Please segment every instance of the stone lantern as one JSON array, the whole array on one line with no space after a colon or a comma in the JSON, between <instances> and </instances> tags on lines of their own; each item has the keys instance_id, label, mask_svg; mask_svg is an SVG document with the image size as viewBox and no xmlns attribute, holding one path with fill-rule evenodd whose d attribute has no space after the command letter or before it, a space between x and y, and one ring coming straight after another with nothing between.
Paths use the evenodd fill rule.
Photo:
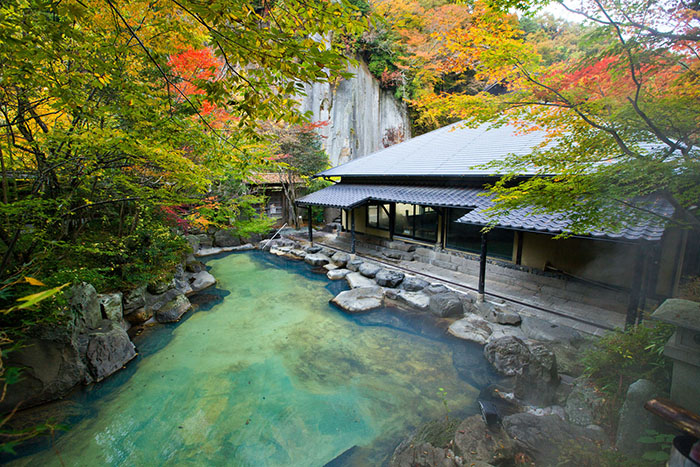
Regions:
<instances>
[{"instance_id":1,"label":"stone lantern","mask_svg":"<svg viewBox=\"0 0 700 467\"><path fill-rule=\"evenodd\" d=\"M665 346L664 355L673 360L673 372L671 390L671 399L677 404L695 413L700 413L700 303L681 299L666 299L651 317L676 326L676 331Z\"/></svg>"}]
</instances>

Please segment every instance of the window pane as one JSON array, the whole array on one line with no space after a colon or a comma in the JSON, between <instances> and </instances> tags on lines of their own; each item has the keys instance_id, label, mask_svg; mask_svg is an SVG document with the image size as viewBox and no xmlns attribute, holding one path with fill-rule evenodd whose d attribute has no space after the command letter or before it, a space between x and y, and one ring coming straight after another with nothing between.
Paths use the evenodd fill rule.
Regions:
<instances>
[{"instance_id":1,"label":"window pane","mask_svg":"<svg viewBox=\"0 0 700 467\"><path fill-rule=\"evenodd\" d=\"M413 220L414 206L410 204L397 203L396 206L395 234L398 235L412 237L413 235Z\"/></svg>"},{"instance_id":2,"label":"window pane","mask_svg":"<svg viewBox=\"0 0 700 467\"><path fill-rule=\"evenodd\" d=\"M378 223L378 206L369 205L367 208L368 210L368 222L367 220L368 226L374 227L377 227Z\"/></svg>"},{"instance_id":3,"label":"window pane","mask_svg":"<svg viewBox=\"0 0 700 467\"><path fill-rule=\"evenodd\" d=\"M446 246L450 248L479 253L481 248L481 230L484 226L456 223L455 221L471 210L450 209L449 213L447 231ZM495 228L488 232L487 243L487 255L490 257L496 257L511 260L514 240L514 232L510 230Z\"/></svg>"},{"instance_id":4,"label":"window pane","mask_svg":"<svg viewBox=\"0 0 700 467\"><path fill-rule=\"evenodd\" d=\"M389 205L380 205L378 211L379 211L378 228L388 230L390 229Z\"/></svg>"},{"instance_id":5,"label":"window pane","mask_svg":"<svg viewBox=\"0 0 700 467\"><path fill-rule=\"evenodd\" d=\"M416 206L415 236L416 238L433 242L437 240L438 215L436 211L430 207Z\"/></svg>"}]
</instances>

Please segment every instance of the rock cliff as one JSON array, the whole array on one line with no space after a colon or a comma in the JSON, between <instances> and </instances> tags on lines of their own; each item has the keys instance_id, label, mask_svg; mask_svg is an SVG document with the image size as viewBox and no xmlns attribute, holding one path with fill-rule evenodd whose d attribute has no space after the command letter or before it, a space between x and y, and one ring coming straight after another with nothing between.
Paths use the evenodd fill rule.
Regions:
<instances>
[{"instance_id":1,"label":"rock cliff","mask_svg":"<svg viewBox=\"0 0 700 467\"><path fill-rule=\"evenodd\" d=\"M355 75L351 78L341 80L333 84L325 83L307 84L304 91L306 95L300 98L300 107L303 112L311 112L313 122L328 121L328 125L317 130L323 137L324 148L328 154L333 167L410 138L410 125L406 105L395 98L392 92L380 89L378 80L373 77L365 63L360 59L358 65L349 67L348 71Z\"/></svg>"}]
</instances>

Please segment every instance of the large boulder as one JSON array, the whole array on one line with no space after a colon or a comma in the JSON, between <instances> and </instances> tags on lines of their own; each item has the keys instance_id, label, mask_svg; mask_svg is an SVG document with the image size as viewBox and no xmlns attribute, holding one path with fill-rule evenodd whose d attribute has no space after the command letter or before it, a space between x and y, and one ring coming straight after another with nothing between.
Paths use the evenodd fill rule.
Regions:
<instances>
[{"instance_id":1,"label":"large boulder","mask_svg":"<svg viewBox=\"0 0 700 467\"><path fill-rule=\"evenodd\" d=\"M525 367L529 362L531 357L529 349L526 343L522 340L513 336L504 336L504 337L492 340L484 347L484 356L493 366L498 372L506 376L514 376L522 374Z\"/></svg>"},{"instance_id":2,"label":"large boulder","mask_svg":"<svg viewBox=\"0 0 700 467\"><path fill-rule=\"evenodd\" d=\"M141 324L147 321L153 317L154 311L152 308L142 307L132 311L124 317L127 322L133 325Z\"/></svg>"},{"instance_id":3,"label":"large boulder","mask_svg":"<svg viewBox=\"0 0 700 467\"><path fill-rule=\"evenodd\" d=\"M409 307L410 308L422 311L427 310L429 307L430 297L425 294L421 292L413 292L402 290L396 293L395 299L399 302Z\"/></svg>"},{"instance_id":4,"label":"large boulder","mask_svg":"<svg viewBox=\"0 0 700 467\"><path fill-rule=\"evenodd\" d=\"M411 292L415 292L420 291L426 288L429 284L429 282L414 276L405 276L399 287L402 289Z\"/></svg>"},{"instance_id":5,"label":"large boulder","mask_svg":"<svg viewBox=\"0 0 700 467\"><path fill-rule=\"evenodd\" d=\"M491 428L487 427L480 415L473 415L462 422L457 429L454 439L455 450L463 459L465 465L469 466L476 462L482 462L495 465L512 464L515 453L515 446L513 441L500 426Z\"/></svg>"},{"instance_id":6,"label":"large boulder","mask_svg":"<svg viewBox=\"0 0 700 467\"><path fill-rule=\"evenodd\" d=\"M210 287L216 284L216 280L213 275L206 271L201 271L190 276L189 282L193 293L195 293Z\"/></svg>"},{"instance_id":7,"label":"large boulder","mask_svg":"<svg viewBox=\"0 0 700 467\"><path fill-rule=\"evenodd\" d=\"M86 360L90 371L96 382L100 381L122 368L128 362L136 356L136 351L125 330L120 326L112 321L104 320L100 327L89 334L89 341L86 353Z\"/></svg>"},{"instance_id":8,"label":"large boulder","mask_svg":"<svg viewBox=\"0 0 700 467\"><path fill-rule=\"evenodd\" d=\"M146 296L147 306L153 313L157 321L161 323L174 322L179 320L185 312L191 308L191 304L185 295L178 291L172 289L161 295L154 296L150 294Z\"/></svg>"},{"instance_id":9,"label":"large boulder","mask_svg":"<svg viewBox=\"0 0 700 467\"><path fill-rule=\"evenodd\" d=\"M560 381L555 354L545 344L534 342L529 342L528 347L530 354L529 360L522 373L516 377L514 392L515 396L519 399L534 404L544 406L553 404L556 399L556 394Z\"/></svg>"},{"instance_id":10,"label":"large boulder","mask_svg":"<svg viewBox=\"0 0 700 467\"><path fill-rule=\"evenodd\" d=\"M358 272L359 272L364 276L370 278L374 278L381 269L379 266L365 262L359 266Z\"/></svg>"},{"instance_id":11,"label":"large boulder","mask_svg":"<svg viewBox=\"0 0 700 467\"><path fill-rule=\"evenodd\" d=\"M571 423L580 426L587 426L596 423L597 416L602 408L603 402L602 398L595 390L588 380L582 377L577 379L573 382L573 386L566 400L565 407L566 418Z\"/></svg>"},{"instance_id":12,"label":"large boulder","mask_svg":"<svg viewBox=\"0 0 700 467\"><path fill-rule=\"evenodd\" d=\"M172 300L163 305L160 309L155 312L155 317L158 322L163 323L176 322L188 311L192 308L190 301L184 294L178 295Z\"/></svg>"},{"instance_id":13,"label":"large boulder","mask_svg":"<svg viewBox=\"0 0 700 467\"><path fill-rule=\"evenodd\" d=\"M330 263L330 258L322 253L309 253L304 257L304 261L309 264L313 266L323 266Z\"/></svg>"},{"instance_id":14,"label":"large boulder","mask_svg":"<svg viewBox=\"0 0 700 467\"><path fill-rule=\"evenodd\" d=\"M464 311L462 303L458 295L454 292L449 291L434 294L430 296L429 308L432 313L440 317L445 317L460 316L464 314Z\"/></svg>"},{"instance_id":15,"label":"large boulder","mask_svg":"<svg viewBox=\"0 0 700 467\"><path fill-rule=\"evenodd\" d=\"M348 269L354 272L358 272L360 267L364 262L360 259L356 258L349 261L348 261L346 265L347 269Z\"/></svg>"},{"instance_id":16,"label":"large boulder","mask_svg":"<svg viewBox=\"0 0 700 467\"><path fill-rule=\"evenodd\" d=\"M349 255L345 253L341 252L335 252L337 253L333 254L331 258L333 263L339 267L340 268L344 268L347 264L350 259Z\"/></svg>"},{"instance_id":17,"label":"large boulder","mask_svg":"<svg viewBox=\"0 0 700 467\"><path fill-rule=\"evenodd\" d=\"M627 454L633 455L648 449L648 445L639 443L639 439L647 434L647 430L659 431L663 430L662 424L657 421L652 413L644 409L644 404L649 400L659 395L659 391L650 380L640 379L630 385L627 391L626 397L621 409L620 414L616 439L616 445L617 449Z\"/></svg>"},{"instance_id":18,"label":"large boulder","mask_svg":"<svg viewBox=\"0 0 700 467\"><path fill-rule=\"evenodd\" d=\"M198 236L196 235L185 235L185 239L188 243L192 249L192 251L196 253L199 250L200 246L200 240Z\"/></svg>"},{"instance_id":19,"label":"large boulder","mask_svg":"<svg viewBox=\"0 0 700 467\"><path fill-rule=\"evenodd\" d=\"M362 287L366 287L377 286L373 279L369 279L358 272L352 272L344 276L348 284L352 289Z\"/></svg>"},{"instance_id":20,"label":"large boulder","mask_svg":"<svg viewBox=\"0 0 700 467\"><path fill-rule=\"evenodd\" d=\"M336 254L336 251L330 248L326 247L322 247L321 251L319 252L331 258Z\"/></svg>"},{"instance_id":21,"label":"large boulder","mask_svg":"<svg viewBox=\"0 0 700 467\"><path fill-rule=\"evenodd\" d=\"M30 337L25 340L22 347L9 353L3 354L4 366L22 368L19 381L9 386L4 400L0 401L0 413L7 413L19 405L24 408L55 400L67 394L75 385L89 380L87 369L82 359L76 330L69 327L54 326L50 328L35 329Z\"/></svg>"},{"instance_id":22,"label":"large boulder","mask_svg":"<svg viewBox=\"0 0 700 467\"><path fill-rule=\"evenodd\" d=\"M347 269L338 268L338 269L329 270L327 274L328 279L333 280L337 280L345 278L345 277L351 272Z\"/></svg>"},{"instance_id":23,"label":"large boulder","mask_svg":"<svg viewBox=\"0 0 700 467\"><path fill-rule=\"evenodd\" d=\"M172 280L163 278L161 279L154 280L148 283L147 287L147 291L151 294L155 295L164 293L168 290L174 287L174 284Z\"/></svg>"},{"instance_id":24,"label":"large boulder","mask_svg":"<svg viewBox=\"0 0 700 467\"><path fill-rule=\"evenodd\" d=\"M397 271L389 270L385 269L381 269L374 277L377 284L381 286L394 288L398 286L404 278L404 273Z\"/></svg>"},{"instance_id":25,"label":"large boulder","mask_svg":"<svg viewBox=\"0 0 700 467\"><path fill-rule=\"evenodd\" d=\"M493 319L495 323L506 325L519 325L521 322L521 317L518 313L513 310L506 308L500 309L496 308L493 312Z\"/></svg>"},{"instance_id":26,"label":"large boulder","mask_svg":"<svg viewBox=\"0 0 700 467\"><path fill-rule=\"evenodd\" d=\"M101 313L104 318L117 323L123 323L123 297L121 292L115 292L117 293L103 294L98 295L99 305L100 303Z\"/></svg>"},{"instance_id":27,"label":"large boulder","mask_svg":"<svg viewBox=\"0 0 700 467\"><path fill-rule=\"evenodd\" d=\"M94 287L90 284L84 282L74 286L70 290L70 306L74 316L76 327L79 329L93 328L99 326L102 319L102 315L98 295Z\"/></svg>"},{"instance_id":28,"label":"large boulder","mask_svg":"<svg viewBox=\"0 0 700 467\"><path fill-rule=\"evenodd\" d=\"M383 292L381 287L377 286L371 287L362 287L342 292L332 299L330 302L344 311L351 313L357 313L369 311L381 307L383 303Z\"/></svg>"},{"instance_id":29,"label":"large boulder","mask_svg":"<svg viewBox=\"0 0 700 467\"><path fill-rule=\"evenodd\" d=\"M291 248L293 249L289 250L288 255L294 259L301 260L302 260L307 256L307 252L304 250L300 248Z\"/></svg>"},{"instance_id":30,"label":"large boulder","mask_svg":"<svg viewBox=\"0 0 700 467\"><path fill-rule=\"evenodd\" d=\"M440 418L428 422L420 426L397 446L389 462L389 466L398 467L448 467L463 466L462 460L456 456L452 449L454 434L459 421L455 419Z\"/></svg>"},{"instance_id":31,"label":"large boulder","mask_svg":"<svg viewBox=\"0 0 700 467\"><path fill-rule=\"evenodd\" d=\"M218 247L232 247L241 245L240 239L234 230L230 229L223 229L217 231L214 235L214 245Z\"/></svg>"},{"instance_id":32,"label":"large boulder","mask_svg":"<svg viewBox=\"0 0 700 467\"><path fill-rule=\"evenodd\" d=\"M451 449L435 447L428 442L423 442L409 445L399 452L395 452L389 463L389 467L462 467L464 464L457 458ZM467 464L472 466L475 464Z\"/></svg>"},{"instance_id":33,"label":"large boulder","mask_svg":"<svg viewBox=\"0 0 700 467\"><path fill-rule=\"evenodd\" d=\"M308 254L313 254L320 253L322 250L324 248L318 245L313 245L306 247L305 250Z\"/></svg>"},{"instance_id":34,"label":"large boulder","mask_svg":"<svg viewBox=\"0 0 700 467\"><path fill-rule=\"evenodd\" d=\"M494 339L490 339L484 349L484 355L499 373L508 376L515 376L515 396L524 401L541 405L549 405L555 400L559 379L555 355L548 347L541 343L533 342L527 343L515 336L508 335Z\"/></svg>"},{"instance_id":35,"label":"large boulder","mask_svg":"<svg viewBox=\"0 0 700 467\"><path fill-rule=\"evenodd\" d=\"M549 415L539 416L529 413L518 413L504 417L503 426L508 435L515 441L516 447L531 457L535 465L551 466L558 465L559 454L563 448L576 444L585 450L593 450L604 440L600 431L587 429L569 424L557 415Z\"/></svg>"},{"instance_id":36,"label":"large boulder","mask_svg":"<svg viewBox=\"0 0 700 467\"><path fill-rule=\"evenodd\" d=\"M463 318L452 323L448 329L448 332L454 336L467 341L474 342L481 345L485 345L489 339L490 335L492 334L492 330L487 321L476 315L470 314Z\"/></svg>"},{"instance_id":37,"label":"large boulder","mask_svg":"<svg viewBox=\"0 0 700 467\"><path fill-rule=\"evenodd\" d=\"M185 271L192 273L197 273L206 269L205 264L200 261L196 259L193 255L189 255L186 260L185 265Z\"/></svg>"},{"instance_id":38,"label":"large boulder","mask_svg":"<svg viewBox=\"0 0 700 467\"><path fill-rule=\"evenodd\" d=\"M146 289L146 285L142 285L126 293L123 297L123 308L124 316L140 308L144 307L146 303L145 298Z\"/></svg>"},{"instance_id":39,"label":"large boulder","mask_svg":"<svg viewBox=\"0 0 700 467\"><path fill-rule=\"evenodd\" d=\"M199 241L199 244L200 248L211 248L213 245L213 241L211 237L205 233L201 233L196 235Z\"/></svg>"}]
</instances>

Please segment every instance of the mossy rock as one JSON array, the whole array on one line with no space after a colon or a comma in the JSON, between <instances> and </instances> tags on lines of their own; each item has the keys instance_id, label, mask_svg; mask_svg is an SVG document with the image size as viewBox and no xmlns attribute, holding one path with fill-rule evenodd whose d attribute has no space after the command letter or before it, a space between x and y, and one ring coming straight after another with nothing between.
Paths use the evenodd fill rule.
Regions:
<instances>
[{"instance_id":1,"label":"mossy rock","mask_svg":"<svg viewBox=\"0 0 700 467\"><path fill-rule=\"evenodd\" d=\"M446 448L454 438L455 433L462 420L458 418L440 418L426 423L418 428L412 438L412 442L415 444L426 442L436 447Z\"/></svg>"}]
</instances>

